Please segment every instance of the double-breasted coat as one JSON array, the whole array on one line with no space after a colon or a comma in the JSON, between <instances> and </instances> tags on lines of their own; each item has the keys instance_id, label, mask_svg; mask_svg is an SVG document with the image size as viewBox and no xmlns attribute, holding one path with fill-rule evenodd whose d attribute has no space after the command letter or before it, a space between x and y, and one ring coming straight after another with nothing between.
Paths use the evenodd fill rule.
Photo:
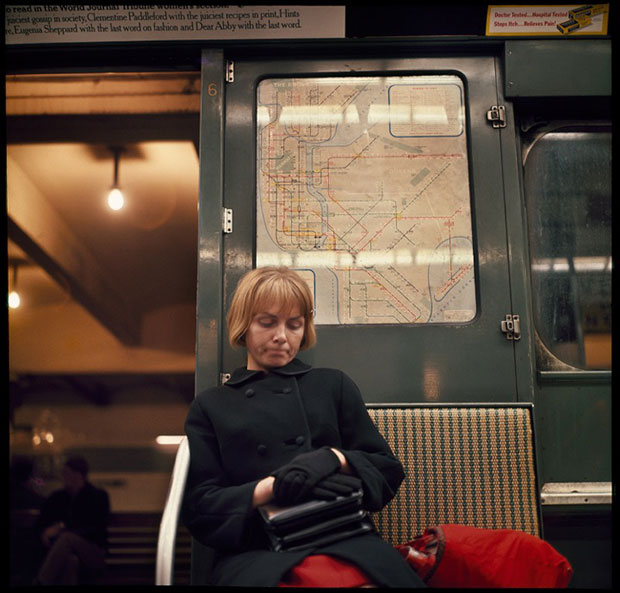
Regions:
<instances>
[{"instance_id":1,"label":"double-breasted coat","mask_svg":"<svg viewBox=\"0 0 620 593\"><path fill-rule=\"evenodd\" d=\"M298 455L327 445L339 449L363 484L363 505L369 511L379 510L392 499L404 477L403 468L369 417L357 386L345 373L334 369L313 368L295 359L285 366L268 372L237 369L225 385L209 389L199 394L190 407L185 425L190 451L190 463L181 518L192 535L200 542L217 550L212 582L217 585L252 586L275 586L287 571L313 553L327 554L355 563L380 586L407 587L423 586L421 581L393 547L374 533L354 537L319 548L295 552L274 552L270 550L256 510L252 508L252 497L255 486L260 480Z\"/></svg>"}]
</instances>

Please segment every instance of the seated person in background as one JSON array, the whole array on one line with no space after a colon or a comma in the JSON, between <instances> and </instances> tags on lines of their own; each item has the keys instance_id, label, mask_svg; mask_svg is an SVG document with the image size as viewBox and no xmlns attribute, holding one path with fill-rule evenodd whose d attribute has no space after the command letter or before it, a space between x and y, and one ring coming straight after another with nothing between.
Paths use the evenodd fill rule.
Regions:
<instances>
[{"instance_id":1,"label":"seated person in background","mask_svg":"<svg viewBox=\"0 0 620 593\"><path fill-rule=\"evenodd\" d=\"M191 458L181 517L194 537L217 552L212 581L214 585L246 586L417 587L425 586L400 554L373 531L306 550L279 552L272 551L260 524L257 507L270 502L285 506L320 496L316 493L330 489L338 476L349 474L363 490L363 507L377 512L393 498L404 477L403 468L371 420L356 384L340 370L311 367L295 358L299 350L312 347L315 342L312 295L302 277L287 268L260 268L247 273L238 284L227 318L230 344L247 348L247 367L235 370L226 385L207 389L194 400L187 415L186 426Z\"/></svg>"},{"instance_id":2,"label":"seated person in background","mask_svg":"<svg viewBox=\"0 0 620 593\"><path fill-rule=\"evenodd\" d=\"M65 487L52 493L43 505L37 526L41 541L47 550L45 557L39 569L37 580L40 585L69 584L79 584L83 577L94 576L105 568L105 556L107 544L107 527L110 510L108 493L96 487L88 481L88 464L83 457L72 457L67 460L63 468L63 479Z\"/></svg>"}]
</instances>

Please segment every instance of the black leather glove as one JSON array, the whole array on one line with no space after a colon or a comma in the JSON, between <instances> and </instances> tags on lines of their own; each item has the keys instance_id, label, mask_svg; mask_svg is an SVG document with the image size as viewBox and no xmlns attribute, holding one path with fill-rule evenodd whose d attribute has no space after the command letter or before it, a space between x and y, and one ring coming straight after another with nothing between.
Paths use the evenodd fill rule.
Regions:
<instances>
[{"instance_id":1,"label":"black leather glove","mask_svg":"<svg viewBox=\"0 0 620 593\"><path fill-rule=\"evenodd\" d=\"M276 504L283 506L298 504L305 498L316 484L324 478L338 471L341 466L338 457L326 446L317 450L301 454L274 472L275 480L273 487L274 497Z\"/></svg>"},{"instance_id":2,"label":"black leather glove","mask_svg":"<svg viewBox=\"0 0 620 593\"><path fill-rule=\"evenodd\" d=\"M326 500L333 500L340 496L347 496L361 489L362 489L362 481L357 477L340 473L336 473L325 478L317 483L315 487L311 489L311 495L315 498Z\"/></svg>"}]
</instances>

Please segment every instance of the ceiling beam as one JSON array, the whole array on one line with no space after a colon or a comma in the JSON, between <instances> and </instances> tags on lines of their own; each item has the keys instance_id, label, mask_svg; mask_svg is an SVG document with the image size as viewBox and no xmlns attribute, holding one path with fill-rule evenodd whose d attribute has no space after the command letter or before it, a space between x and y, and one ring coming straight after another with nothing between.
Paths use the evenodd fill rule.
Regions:
<instances>
[{"instance_id":1,"label":"ceiling beam","mask_svg":"<svg viewBox=\"0 0 620 593\"><path fill-rule=\"evenodd\" d=\"M50 205L41 191L33 183L14 160L7 156L7 235L35 262L64 287L68 286L72 297L83 306L125 345L135 346L140 344L141 318L139 312L134 310L126 298L118 292L111 278L100 265L94 256Z\"/></svg>"},{"instance_id":2,"label":"ceiling beam","mask_svg":"<svg viewBox=\"0 0 620 593\"><path fill-rule=\"evenodd\" d=\"M85 114L174 113L193 112L197 114L200 110L200 97L201 89L200 72L117 73L78 73L26 75L7 75L6 80L6 115L24 115L65 114L70 115Z\"/></svg>"},{"instance_id":3,"label":"ceiling beam","mask_svg":"<svg viewBox=\"0 0 620 593\"><path fill-rule=\"evenodd\" d=\"M6 144L53 143L118 144L138 143L147 141L184 140L193 141L197 146L199 137L199 113L178 113L174 114L56 115L26 115L6 117Z\"/></svg>"}]
</instances>

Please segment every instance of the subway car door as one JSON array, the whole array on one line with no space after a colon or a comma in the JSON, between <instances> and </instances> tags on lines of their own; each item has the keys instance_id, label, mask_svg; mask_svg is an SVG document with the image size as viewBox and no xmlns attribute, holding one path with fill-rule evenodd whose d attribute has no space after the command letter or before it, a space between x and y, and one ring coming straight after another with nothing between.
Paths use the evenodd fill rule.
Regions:
<instances>
[{"instance_id":1,"label":"subway car door","mask_svg":"<svg viewBox=\"0 0 620 593\"><path fill-rule=\"evenodd\" d=\"M222 292L220 317L219 356L222 376L245 363L245 352L230 348L223 320L239 277L253 267L284 264L299 271L314 292L318 342L314 349L299 354L310 365L342 368L358 383L367 402L500 402L530 399L527 388L518 393L514 350L529 338L512 334L514 327L503 322L512 311L500 132L490 120L501 101L495 57L431 57L404 59L236 59L225 62L227 82L222 103L222 196L225 225L221 247Z\"/></svg>"}]
</instances>

